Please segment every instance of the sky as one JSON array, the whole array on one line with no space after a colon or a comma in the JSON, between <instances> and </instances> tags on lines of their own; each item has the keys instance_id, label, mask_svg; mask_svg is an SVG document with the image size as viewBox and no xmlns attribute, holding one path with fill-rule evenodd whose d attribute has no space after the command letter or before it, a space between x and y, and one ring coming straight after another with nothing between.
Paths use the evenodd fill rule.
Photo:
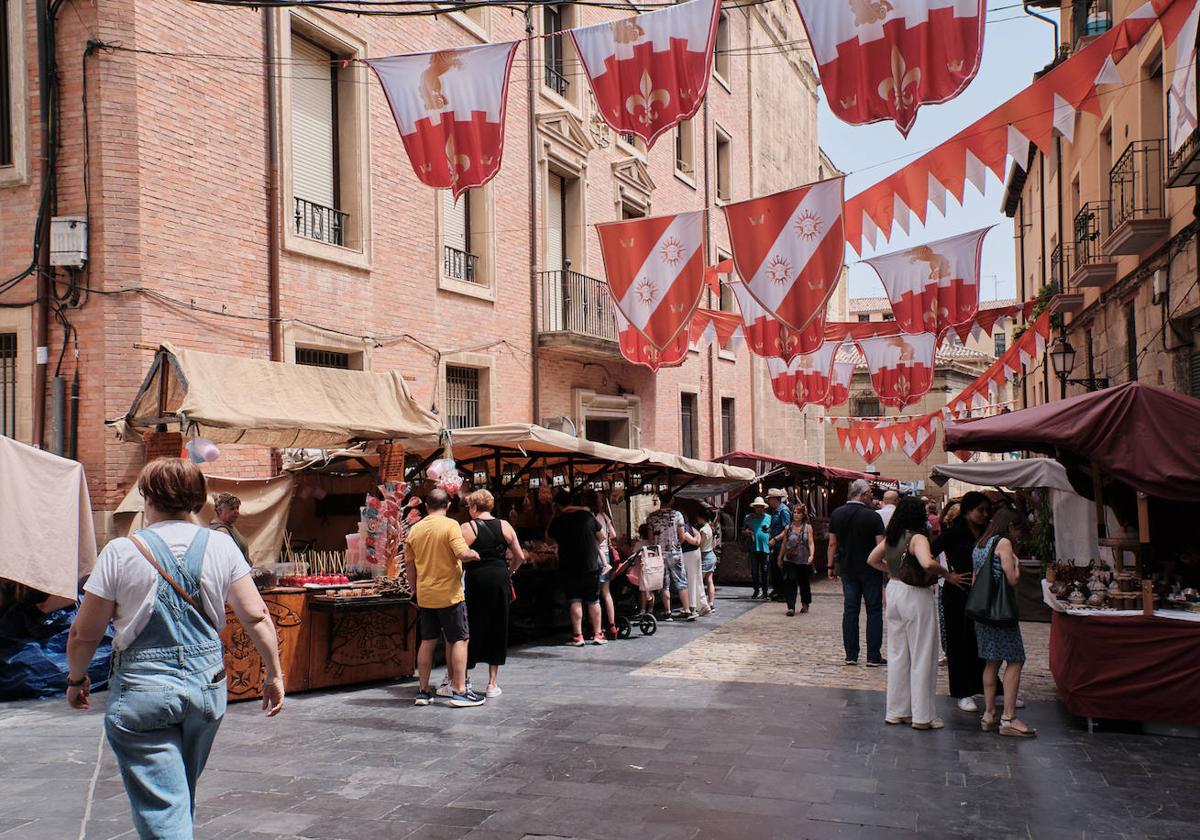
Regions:
<instances>
[{"instance_id":1,"label":"sky","mask_svg":"<svg viewBox=\"0 0 1200 840\"><path fill-rule=\"evenodd\" d=\"M821 96L818 127L820 144L835 165L847 174L846 198L859 193L965 127L1029 85L1035 72L1045 66L1053 56L1053 30L1049 24L1024 15L1016 3L993 1L984 36L984 50L979 74L962 94L944 105L924 105L908 138L904 139L891 122L862 126L847 125L833 115ZM877 240L877 250L865 245L861 257L847 248L851 297L884 296L884 289L873 269L858 260L996 224L985 240L981 273L981 301L1015 297L1015 253L1012 237L1012 221L1000 212L1004 185L989 173L986 193L982 196L968 184L961 207L948 195L946 218L930 208L925 228L914 217L907 237L898 227L889 241Z\"/></svg>"}]
</instances>

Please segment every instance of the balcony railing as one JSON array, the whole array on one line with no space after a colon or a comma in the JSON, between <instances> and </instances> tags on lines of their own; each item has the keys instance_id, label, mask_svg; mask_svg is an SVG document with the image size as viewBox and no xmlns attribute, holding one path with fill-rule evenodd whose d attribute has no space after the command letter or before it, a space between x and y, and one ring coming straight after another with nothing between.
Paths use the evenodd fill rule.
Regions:
<instances>
[{"instance_id":1,"label":"balcony railing","mask_svg":"<svg viewBox=\"0 0 1200 840\"><path fill-rule=\"evenodd\" d=\"M1168 164L1168 186L1173 188L1194 186L1200 183L1200 129L1192 131L1177 150L1169 153Z\"/></svg>"},{"instance_id":2,"label":"balcony railing","mask_svg":"<svg viewBox=\"0 0 1200 840\"><path fill-rule=\"evenodd\" d=\"M1110 202L1089 202L1082 207L1074 220L1074 267L1076 270L1103 260L1103 256L1100 246L1101 241L1109 232Z\"/></svg>"},{"instance_id":3,"label":"balcony railing","mask_svg":"<svg viewBox=\"0 0 1200 840\"><path fill-rule=\"evenodd\" d=\"M444 246L443 269L444 277L471 282L477 282L477 273L478 257L472 253L449 246Z\"/></svg>"},{"instance_id":4,"label":"balcony railing","mask_svg":"<svg viewBox=\"0 0 1200 840\"><path fill-rule=\"evenodd\" d=\"M615 342L618 338L612 299L606 282L569 270L557 270L541 272L542 312L542 333L567 333Z\"/></svg>"},{"instance_id":5,"label":"balcony railing","mask_svg":"<svg viewBox=\"0 0 1200 840\"><path fill-rule=\"evenodd\" d=\"M559 95L565 97L569 91L570 85L570 79L559 69L547 64L545 67L545 86L549 88Z\"/></svg>"},{"instance_id":6,"label":"balcony railing","mask_svg":"<svg viewBox=\"0 0 1200 840\"><path fill-rule=\"evenodd\" d=\"M294 197L294 214L295 230L298 235L337 246L345 247L349 215L350 214L297 197Z\"/></svg>"},{"instance_id":7,"label":"balcony railing","mask_svg":"<svg viewBox=\"0 0 1200 840\"><path fill-rule=\"evenodd\" d=\"M1051 252L1050 263L1050 282L1056 295L1069 291L1068 279L1072 268L1072 253L1073 249L1070 244L1060 244Z\"/></svg>"},{"instance_id":8,"label":"balcony railing","mask_svg":"<svg viewBox=\"0 0 1200 840\"><path fill-rule=\"evenodd\" d=\"M1111 169L1110 175L1112 220L1110 230L1114 231L1127 221L1141 219L1158 219L1164 216L1163 140L1158 139L1132 142Z\"/></svg>"}]
</instances>

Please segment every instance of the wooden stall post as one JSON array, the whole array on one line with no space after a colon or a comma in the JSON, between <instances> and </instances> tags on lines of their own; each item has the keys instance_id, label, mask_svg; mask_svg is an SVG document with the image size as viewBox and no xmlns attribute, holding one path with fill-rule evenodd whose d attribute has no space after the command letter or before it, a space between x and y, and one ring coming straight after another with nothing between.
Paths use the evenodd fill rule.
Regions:
<instances>
[{"instance_id":1,"label":"wooden stall post","mask_svg":"<svg viewBox=\"0 0 1200 840\"><path fill-rule=\"evenodd\" d=\"M378 444L379 464L379 480L381 484L390 481L403 482L405 477L404 467L405 457L405 449L403 445L389 441Z\"/></svg>"},{"instance_id":2,"label":"wooden stall post","mask_svg":"<svg viewBox=\"0 0 1200 840\"><path fill-rule=\"evenodd\" d=\"M1138 491L1137 496L1139 539L1139 559L1141 563L1143 610L1144 616L1151 616L1154 611L1154 593L1152 545L1150 543L1150 531L1148 497L1144 492Z\"/></svg>"}]
</instances>

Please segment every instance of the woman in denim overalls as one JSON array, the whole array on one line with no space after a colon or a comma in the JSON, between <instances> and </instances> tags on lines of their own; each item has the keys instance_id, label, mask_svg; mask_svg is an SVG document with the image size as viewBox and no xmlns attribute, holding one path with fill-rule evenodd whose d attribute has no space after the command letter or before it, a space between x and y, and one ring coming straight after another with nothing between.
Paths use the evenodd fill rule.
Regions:
<instances>
[{"instance_id":1,"label":"woman in denim overalls","mask_svg":"<svg viewBox=\"0 0 1200 840\"><path fill-rule=\"evenodd\" d=\"M146 504L146 527L133 536L151 555L146 558L134 540L115 539L102 554L72 629L69 644L68 702L75 708L90 709L87 679L83 676L110 618L116 626L112 679L105 718L105 732L115 754L132 808L134 826L142 838L192 839L196 788L226 708L227 689L222 645L219 635L213 595L229 601L266 664L264 706L272 716L282 708L283 687L274 626L235 545L227 537L187 522L187 512L198 512L205 499L205 481L197 466L177 459L164 459L148 464L137 482ZM163 536L188 547L179 558Z\"/></svg>"}]
</instances>

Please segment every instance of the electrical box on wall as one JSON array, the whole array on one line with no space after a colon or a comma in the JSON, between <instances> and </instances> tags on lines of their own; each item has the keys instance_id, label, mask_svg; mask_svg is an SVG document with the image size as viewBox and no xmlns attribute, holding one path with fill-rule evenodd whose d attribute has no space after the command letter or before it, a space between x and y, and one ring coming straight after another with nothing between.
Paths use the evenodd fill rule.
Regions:
<instances>
[{"instance_id":1,"label":"electrical box on wall","mask_svg":"<svg viewBox=\"0 0 1200 840\"><path fill-rule=\"evenodd\" d=\"M82 268L87 260L87 219L79 216L60 216L51 218L51 235L50 264L56 266Z\"/></svg>"}]
</instances>

